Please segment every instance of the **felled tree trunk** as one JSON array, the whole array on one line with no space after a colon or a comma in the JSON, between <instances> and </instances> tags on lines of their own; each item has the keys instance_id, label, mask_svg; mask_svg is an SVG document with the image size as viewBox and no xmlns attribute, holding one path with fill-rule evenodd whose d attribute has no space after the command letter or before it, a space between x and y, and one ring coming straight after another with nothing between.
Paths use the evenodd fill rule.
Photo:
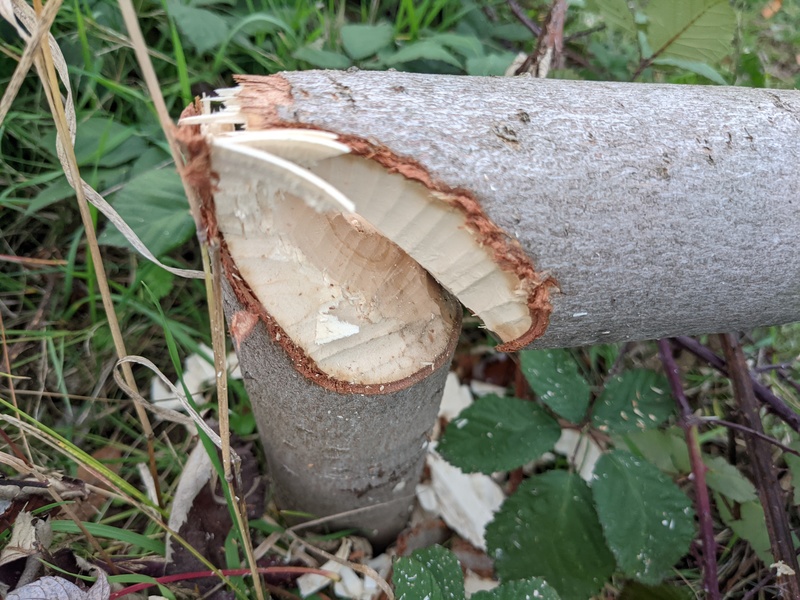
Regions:
<instances>
[{"instance_id":1,"label":"felled tree trunk","mask_svg":"<svg viewBox=\"0 0 800 600\"><path fill-rule=\"evenodd\" d=\"M391 523L375 535L388 539L404 519L408 496L419 473L425 433L433 423L439 393L459 324L451 294L485 322L506 350L577 345L741 329L800 319L800 254L795 250L800 226L800 93L791 91L535 80L530 78L470 78L392 73L314 71L239 79L239 88L223 91L224 111L186 117L181 135L191 160L192 182L203 196L209 237L220 239L229 287L228 312L281 505L322 515L394 500L387 514L374 509L372 522L357 515L347 522L370 526Z\"/></svg>"}]
</instances>

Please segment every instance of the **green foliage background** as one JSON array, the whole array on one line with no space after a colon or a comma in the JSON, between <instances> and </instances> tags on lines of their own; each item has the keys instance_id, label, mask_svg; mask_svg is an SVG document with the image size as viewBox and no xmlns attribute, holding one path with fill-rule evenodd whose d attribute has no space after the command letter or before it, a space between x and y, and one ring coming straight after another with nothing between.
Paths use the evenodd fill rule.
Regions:
<instances>
[{"instance_id":1,"label":"green foliage background","mask_svg":"<svg viewBox=\"0 0 800 600\"><path fill-rule=\"evenodd\" d=\"M504 586L479 598L518 598L523 592L545 598L585 598L611 586L627 598L681 597L671 586L651 587L673 577L695 534L692 509L681 482L689 472L685 443L673 426L675 417L664 376L639 364L607 378L619 348L601 347L581 351L522 352L519 363L538 402L503 397L480 400L452 423L438 447L445 457L463 470L488 473L519 468L553 449L563 427L608 437L611 450L600 459L594 481L584 482L565 459L527 479L508 500L489 527L488 544ZM504 74L519 52L531 52L536 40L502 1L411 0L299 2L272 0L145 0L135 3L170 112L175 119L196 94L233 85L232 74L315 68L389 69L479 76ZM59 392L39 413L66 436L99 448L111 435L130 440L139 436L133 423L113 409L88 422L86 407L71 400L72 394L118 394L112 384L97 381L113 353L72 196L55 155L55 132L39 85L30 77L0 130L0 222L6 254L60 260L37 270L3 262L0 287L15 306L6 328L10 342L41 343L41 352L16 357L13 372L35 375L37 360L50 364L50 385ZM567 60L549 75L556 78L783 87L800 86L797 50L800 46L800 5L788 2L769 20L759 14L762 2L715 0L576 0L571 2L565 29ZM71 0L64 5L52 29L67 59L80 122L76 150L84 178L105 195L160 259L174 266L197 267L198 259L188 209L115 3L107 0ZM168 355L152 357L152 349L165 347L166 330L185 354L210 341L201 283L181 280L129 254L123 237L100 221L114 293L131 353L148 355L168 372L175 370ZM769 564L763 513L750 481L721 455L705 455L721 522L743 539ZM418 598L414 585L423 585L430 598L463 598L461 573L447 549L432 548L397 562L394 581L400 598ZM24 46L5 22L0 25L0 89L7 83ZM758 338L779 356L797 355L797 338L775 329ZM242 434L253 433L253 424L243 389L235 384L234 423ZM48 325L32 333L26 327L46 298ZM123 466L131 471L144 457L136 442L130 443ZM537 23L547 11L547 2L528 2L527 13ZM160 459L165 476L179 466L166 451ZM788 470L800 473L800 462L787 460ZM717 399L710 400L708 411L718 412ZM697 581L690 567L681 578Z\"/></svg>"}]
</instances>

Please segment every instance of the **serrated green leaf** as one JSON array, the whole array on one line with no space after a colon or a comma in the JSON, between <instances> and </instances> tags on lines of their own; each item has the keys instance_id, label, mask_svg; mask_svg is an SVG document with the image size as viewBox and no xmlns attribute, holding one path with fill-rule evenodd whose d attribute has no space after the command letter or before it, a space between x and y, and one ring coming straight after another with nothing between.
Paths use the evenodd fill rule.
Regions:
<instances>
[{"instance_id":1,"label":"serrated green leaf","mask_svg":"<svg viewBox=\"0 0 800 600\"><path fill-rule=\"evenodd\" d=\"M561 433L558 423L541 408L532 402L489 395L479 399L460 413L448 426L437 447L438 451L452 464L467 472L480 472L488 474L495 472L513 469L533 460L553 448Z\"/></svg>"},{"instance_id":2,"label":"serrated green leaf","mask_svg":"<svg viewBox=\"0 0 800 600\"><path fill-rule=\"evenodd\" d=\"M474 58L484 56L483 44L478 38L472 35L467 35L455 33L445 32L428 37L427 40L448 48L459 54L465 58Z\"/></svg>"},{"instance_id":3,"label":"serrated green leaf","mask_svg":"<svg viewBox=\"0 0 800 600\"><path fill-rule=\"evenodd\" d=\"M296 59L304 61L316 67L324 69L347 69L351 64L350 59L342 54L316 48L309 46L305 46L295 51L292 56Z\"/></svg>"},{"instance_id":4,"label":"serrated green leaf","mask_svg":"<svg viewBox=\"0 0 800 600\"><path fill-rule=\"evenodd\" d=\"M137 234L155 256L160 257L187 241L194 234L195 228L180 179L174 170L166 169L148 172L133 178L118 192L112 197L112 204L122 218ZM129 247L128 241L110 224L104 230L98 240L101 244L125 247Z\"/></svg>"},{"instance_id":5,"label":"serrated green leaf","mask_svg":"<svg viewBox=\"0 0 800 600\"><path fill-rule=\"evenodd\" d=\"M137 269L135 285L144 284L151 292L156 300L160 300L166 296L173 288L175 276L171 273L153 263L145 262Z\"/></svg>"},{"instance_id":6,"label":"serrated green leaf","mask_svg":"<svg viewBox=\"0 0 800 600\"><path fill-rule=\"evenodd\" d=\"M633 369L610 378L594 406L592 413L592 423L597 429L619 433L641 430L658 426L674 413L674 404L669 393L669 384L662 374L642 369Z\"/></svg>"},{"instance_id":7,"label":"serrated green leaf","mask_svg":"<svg viewBox=\"0 0 800 600\"><path fill-rule=\"evenodd\" d=\"M670 573L673 565L686 553L695 534L694 515L690 500L674 483L651 464L627 452L616 450L601 457L596 465L592 487L598 517L607 541L622 572L629 577L648 584L658 584Z\"/></svg>"},{"instance_id":8,"label":"serrated green leaf","mask_svg":"<svg viewBox=\"0 0 800 600\"><path fill-rule=\"evenodd\" d=\"M223 18L214 12L204 9L186 5L176 0L168 2L169 13L182 35L182 39L197 52L201 54L220 46L226 41L229 31L229 26Z\"/></svg>"},{"instance_id":9,"label":"serrated green leaf","mask_svg":"<svg viewBox=\"0 0 800 600\"><path fill-rule=\"evenodd\" d=\"M346 53L354 60L361 60L373 55L379 50L389 45L394 40L394 31L392 25L385 23L375 25L365 24L350 24L342 26L340 33L343 47Z\"/></svg>"},{"instance_id":10,"label":"serrated green leaf","mask_svg":"<svg viewBox=\"0 0 800 600\"><path fill-rule=\"evenodd\" d=\"M606 546L592 501L590 490L578 475L561 470L557 470L534 476L523 482L515 493L506 500L487 528L486 540L490 555L494 557L496 570L502 581L535 577L543 577L564 600L585 600L600 590L615 569L614 557Z\"/></svg>"},{"instance_id":11,"label":"serrated green leaf","mask_svg":"<svg viewBox=\"0 0 800 600\"><path fill-rule=\"evenodd\" d=\"M636 27L633 13L628 5L627 0L593 0L592 4L595 11L601 14L607 24L612 27L619 29L627 33L633 34L636 30Z\"/></svg>"},{"instance_id":12,"label":"serrated green leaf","mask_svg":"<svg viewBox=\"0 0 800 600\"><path fill-rule=\"evenodd\" d=\"M578 370L578 365L568 350L547 350L523 351L519 353L521 370L538 398L559 415L572 422L576 423L581 421L588 406L590 395L589 385Z\"/></svg>"},{"instance_id":13,"label":"serrated green leaf","mask_svg":"<svg viewBox=\"0 0 800 600\"><path fill-rule=\"evenodd\" d=\"M547 600L561 600L556 591L544 579L538 578L531 579L505 582L493 590L487 591L482 591L472 594L471 600L517 600L526 599Z\"/></svg>"},{"instance_id":14,"label":"serrated green leaf","mask_svg":"<svg viewBox=\"0 0 800 600\"><path fill-rule=\"evenodd\" d=\"M754 485L735 467L722 457L712 457L704 456L703 459L707 469L705 476L707 486L713 490L736 502L741 502L757 501L758 497Z\"/></svg>"},{"instance_id":15,"label":"serrated green leaf","mask_svg":"<svg viewBox=\"0 0 800 600\"><path fill-rule=\"evenodd\" d=\"M491 54L479 57L469 58L466 61L466 71L468 75L475 76L503 76L516 57L515 53L504 53L502 54Z\"/></svg>"},{"instance_id":16,"label":"serrated green leaf","mask_svg":"<svg viewBox=\"0 0 800 600\"><path fill-rule=\"evenodd\" d=\"M675 58L708 63L715 63L727 55L731 49L731 42L736 28L736 15L728 0L652 0L646 6L645 13L648 19L648 40L656 57L667 56Z\"/></svg>"},{"instance_id":17,"label":"serrated green leaf","mask_svg":"<svg viewBox=\"0 0 800 600\"><path fill-rule=\"evenodd\" d=\"M746 502L739 505L738 518L734 517L728 505L718 492L714 492L715 502L722 520L737 535L748 542L758 557L767 565L774 563L769 536L766 526L765 514L762 505L757 501Z\"/></svg>"},{"instance_id":18,"label":"serrated green leaf","mask_svg":"<svg viewBox=\"0 0 800 600\"><path fill-rule=\"evenodd\" d=\"M415 600L419 598L428 598L432 600L444 600L443 594L432 573L420 563L412 559L406 558L400 558L395 564L393 577L395 585L395 592L398 600Z\"/></svg>"},{"instance_id":19,"label":"serrated green leaf","mask_svg":"<svg viewBox=\"0 0 800 600\"><path fill-rule=\"evenodd\" d=\"M492 25L489 29L489 33L490 37L511 42L524 42L534 39L533 33L526 27L520 23L504 23Z\"/></svg>"},{"instance_id":20,"label":"serrated green leaf","mask_svg":"<svg viewBox=\"0 0 800 600\"><path fill-rule=\"evenodd\" d=\"M121 124L111 119L98 117L93 117L82 122L78 126L75 144L76 157L80 166L108 167L116 167L133 160L140 156L147 148L147 143L137 135L136 129Z\"/></svg>"},{"instance_id":21,"label":"serrated green leaf","mask_svg":"<svg viewBox=\"0 0 800 600\"><path fill-rule=\"evenodd\" d=\"M393 579L397 600L418 600L425 598L432 600L465 600L463 575L458 561L454 555L443 547L437 545L415 551L411 556L399 558L395 563Z\"/></svg>"},{"instance_id":22,"label":"serrated green leaf","mask_svg":"<svg viewBox=\"0 0 800 600\"><path fill-rule=\"evenodd\" d=\"M691 61L683 59L667 57L653 59L653 64L671 66L701 75L703 77L721 85L727 85L725 79L714 69L706 63L697 61Z\"/></svg>"},{"instance_id":23,"label":"serrated green leaf","mask_svg":"<svg viewBox=\"0 0 800 600\"><path fill-rule=\"evenodd\" d=\"M32 199L25 212L26 216L34 214L52 204L75 195L75 191L69 184L66 178L62 176L51 183Z\"/></svg>"},{"instance_id":24,"label":"serrated green leaf","mask_svg":"<svg viewBox=\"0 0 800 600\"><path fill-rule=\"evenodd\" d=\"M462 68L461 62L457 59L441 45L430 40L424 40L411 43L405 46L384 60L387 65L392 65L409 62L417 60L436 60L444 62L458 68Z\"/></svg>"},{"instance_id":25,"label":"serrated green leaf","mask_svg":"<svg viewBox=\"0 0 800 600\"><path fill-rule=\"evenodd\" d=\"M623 589L618 600L692 600L696 597L688 590L669 585L649 586L636 582L628 582Z\"/></svg>"},{"instance_id":26,"label":"serrated green leaf","mask_svg":"<svg viewBox=\"0 0 800 600\"><path fill-rule=\"evenodd\" d=\"M631 432L623 435L621 440L632 452L640 454L649 462L664 472L673 474L688 473L691 469L687 446L681 430L675 427L662 431L653 429L644 431Z\"/></svg>"}]
</instances>

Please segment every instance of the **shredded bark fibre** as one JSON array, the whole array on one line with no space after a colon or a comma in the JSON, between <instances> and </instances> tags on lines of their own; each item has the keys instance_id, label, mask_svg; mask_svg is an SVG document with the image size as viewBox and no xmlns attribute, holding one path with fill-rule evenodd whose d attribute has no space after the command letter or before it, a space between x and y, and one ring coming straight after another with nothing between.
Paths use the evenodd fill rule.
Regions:
<instances>
[{"instance_id":1,"label":"shredded bark fibre","mask_svg":"<svg viewBox=\"0 0 800 600\"><path fill-rule=\"evenodd\" d=\"M445 348L431 363L408 377L380 384L357 384L332 377L320 369L304 350L297 345L257 298L247 281L242 277L236 264L218 227L214 197L218 175L211 169L210 146L197 125L178 127L176 137L187 156L185 171L186 181L196 190L201 203L201 220L205 229L197 234L218 246L223 270L241 308L230 321L229 330L238 350L241 340L252 333L258 320L264 323L271 338L281 345L300 374L328 390L342 394L386 395L410 387L441 367L451 356L457 343L461 326L461 313L457 311L450 315L453 321L452 332ZM202 114L200 104L196 103L183 110L181 118Z\"/></svg>"},{"instance_id":2,"label":"shredded bark fibre","mask_svg":"<svg viewBox=\"0 0 800 600\"><path fill-rule=\"evenodd\" d=\"M490 248L495 262L501 269L516 275L525 289L532 325L523 335L497 346L498 351L511 352L524 348L546 331L552 309L549 297L549 287L558 287L557 281L550 275L537 272L533 263L516 240L503 231L486 215L474 194L469 190L450 187L434 179L423 165L412 158L397 155L388 148L356 136L329 131L337 136L338 141L348 146L353 154L377 162L390 173L398 173L427 187L435 197L460 211L464 215L465 227L477 235L482 246ZM278 113L278 107L291 107L294 101L292 85L280 75L263 76L239 75L234 78L240 86L235 100L247 130L284 129L305 129L326 130L310 124L282 119Z\"/></svg>"}]
</instances>

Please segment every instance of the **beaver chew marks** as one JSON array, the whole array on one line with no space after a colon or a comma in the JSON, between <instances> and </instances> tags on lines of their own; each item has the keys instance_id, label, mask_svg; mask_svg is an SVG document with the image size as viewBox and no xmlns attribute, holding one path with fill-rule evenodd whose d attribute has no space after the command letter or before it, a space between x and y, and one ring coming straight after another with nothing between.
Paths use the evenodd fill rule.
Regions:
<instances>
[{"instance_id":1,"label":"beaver chew marks","mask_svg":"<svg viewBox=\"0 0 800 600\"><path fill-rule=\"evenodd\" d=\"M211 163L219 178L214 198L218 227L234 265L251 292L288 339L277 341L291 343L314 363L323 376L358 386L385 384L424 375L447 349L456 320L456 306L424 269L399 248L347 210L349 201L324 183L268 153L226 142L211 144Z\"/></svg>"},{"instance_id":2,"label":"beaver chew marks","mask_svg":"<svg viewBox=\"0 0 800 600\"><path fill-rule=\"evenodd\" d=\"M199 124L210 149L211 170L219 176L214 197L218 226L237 269L259 302L285 333L329 377L358 384L374 384L414 377L423 365L431 365L446 350L454 317L450 300L428 274L483 320L508 348L526 343L543 331L541 319L534 322L531 298L539 284L532 266L519 248L482 215L476 225L476 202L461 192L436 189L413 171L422 169L405 160L392 165L393 156L387 149L378 149L363 140L312 129L233 130L233 123L246 121L231 102L226 111L183 119L182 124Z\"/></svg>"}]
</instances>

